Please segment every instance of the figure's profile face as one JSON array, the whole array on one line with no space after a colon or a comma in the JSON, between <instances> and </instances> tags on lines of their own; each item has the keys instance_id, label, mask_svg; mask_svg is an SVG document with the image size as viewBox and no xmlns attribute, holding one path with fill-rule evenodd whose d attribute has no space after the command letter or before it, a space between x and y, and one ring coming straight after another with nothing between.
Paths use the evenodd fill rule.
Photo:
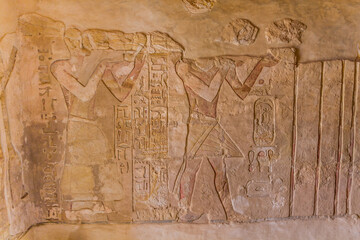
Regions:
<instances>
[{"instance_id":1,"label":"figure's profile face","mask_svg":"<svg viewBox=\"0 0 360 240\"><path fill-rule=\"evenodd\" d=\"M74 28L70 28L65 31L65 42L69 49L80 49L82 46L82 41L81 32L78 30Z\"/></svg>"},{"instance_id":2,"label":"figure's profile face","mask_svg":"<svg viewBox=\"0 0 360 240\"><path fill-rule=\"evenodd\" d=\"M87 53L85 49L83 48L82 43L82 38L81 33L78 29L72 28L70 28L65 31L65 41L66 45L70 52L72 56L75 55L81 54L82 55L86 55Z\"/></svg>"}]
</instances>

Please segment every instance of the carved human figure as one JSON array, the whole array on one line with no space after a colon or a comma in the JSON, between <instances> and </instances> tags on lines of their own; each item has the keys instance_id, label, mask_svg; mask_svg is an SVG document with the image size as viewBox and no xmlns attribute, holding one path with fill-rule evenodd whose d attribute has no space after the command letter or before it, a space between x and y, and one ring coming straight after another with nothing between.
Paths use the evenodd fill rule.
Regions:
<instances>
[{"instance_id":1,"label":"carved human figure","mask_svg":"<svg viewBox=\"0 0 360 240\"><path fill-rule=\"evenodd\" d=\"M43 133L45 125L41 125L41 112L44 105L37 108L43 101L41 89L43 88L50 92L51 80L46 75L48 69L46 64L60 58L64 58L64 54L67 50L63 38L63 25L46 17L31 13L20 16L16 32L5 35L0 41L0 80L1 84L0 119L1 146L4 157L4 194L10 227L11 234L16 234L28 228L33 224L43 219L46 207L38 207L41 201L45 200L41 186L50 186L49 179L42 178L42 172L45 167L40 160L43 155L46 159L53 157L41 152L36 156L27 153L34 152L39 149L43 150L43 138L39 137L38 132ZM57 193L51 188L51 204L57 204ZM48 52L48 59L39 53ZM31 140L36 139L36 143Z\"/></svg>"},{"instance_id":2,"label":"carved human figure","mask_svg":"<svg viewBox=\"0 0 360 240\"><path fill-rule=\"evenodd\" d=\"M179 76L183 80L190 106L190 112L188 122L188 131L186 147L182 165L178 174L175 185L175 191L180 193L180 200L183 205L183 210L180 216L180 221L193 221L201 217L190 210L190 206L194 188L196 175L204 159L207 159L215 172L215 186L226 214L228 220L238 221L243 220L233 209L230 197L229 187L226 176L225 161L225 157L233 157L242 156L241 151L231 139L218 122L216 110L220 89L225 80L227 81L239 98L243 99L247 96L258 77L264 67L271 67L278 62L270 56L258 60L251 72L245 77L244 81L238 77L237 70L239 68L248 66L245 62L238 60L234 57L222 57L206 58L198 60L192 60L186 59L177 63L176 70Z\"/></svg>"},{"instance_id":3,"label":"carved human figure","mask_svg":"<svg viewBox=\"0 0 360 240\"><path fill-rule=\"evenodd\" d=\"M137 54L134 61L130 62L125 60L122 52L114 52L116 57L116 61L104 60L104 58L110 54L109 50L94 50L90 52L82 47L82 40L80 31L76 29L68 29L65 34L65 41L70 51L71 55L70 59L60 60L52 64L51 69L52 73L62 86L64 95L69 109L69 119L67 128L68 132L67 141L67 154L61 182L61 187L63 199L67 200L88 201L88 200L98 202L105 198L109 201L119 199L121 194L121 188L118 183L109 183L100 182L102 175L106 174L106 169L111 168L111 166L106 167L106 161L113 158L105 136L98 126L94 109L95 95L99 84L101 80L110 91L119 101L123 101L129 94L137 78L144 63L144 58L143 54ZM107 194L102 189L105 189L113 194ZM90 70L89 66L94 66Z\"/></svg>"},{"instance_id":4,"label":"carved human figure","mask_svg":"<svg viewBox=\"0 0 360 240\"><path fill-rule=\"evenodd\" d=\"M5 95L5 89L7 85L14 67L17 50L15 47L13 47L9 59L4 59L1 57L4 53L0 51L0 132L1 134L0 139L2 154L4 158L4 170L3 168L4 176L4 181L5 199L7 207L9 222L12 223L12 218L11 209L14 207L13 202L13 194L11 190L10 177L10 166L11 156L16 156L15 151L11 142L11 138L9 132L9 123L7 117ZM24 183L24 177L23 166L21 166L22 188L22 194L21 198L23 198L28 194L25 190ZM22 160L21 156L18 157Z\"/></svg>"}]
</instances>

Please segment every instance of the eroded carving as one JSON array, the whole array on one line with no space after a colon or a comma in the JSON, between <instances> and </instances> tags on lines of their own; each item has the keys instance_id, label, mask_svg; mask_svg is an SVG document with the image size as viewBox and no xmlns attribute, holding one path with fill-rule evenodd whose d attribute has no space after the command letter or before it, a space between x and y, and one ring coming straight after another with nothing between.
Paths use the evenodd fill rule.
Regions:
<instances>
[{"instance_id":1,"label":"eroded carving","mask_svg":"<svg viewBox=\"0 0 360 240\"><path fill-rule=\"evenodd\" d=\"M192 13L196 13L194 14L200 13L204 13L210 11L214 6L217 0L183 0L185 7Z\"/></svg>"},{"instance_id":2,"label":"eroded carving","mask_svg":"<svg viewBox=\"0 0 360 240\"><path fill-rule=\"evenodd\" d=\"M16 33L8 35L1 39L0 53L5 69L12 65L14 70L10 76L7 70L4 77L8 80L3 87L7 86L4 92L2 106L2 119L4 123L1 131L2 139L8 143L1 145L7 148L5 155L9 156L9 164L6 168L6 189L8 212L12 234L19 233L36 222L50 220L59 220L58 210L60 202L59 198L58 177L57 170L63 156L63 147L62 136L64 128L62 108L58 106L58 95L56 91L56 86L49 71L50 64L55 60L64 56L60 46L63 41L64 24L36 14L25 14L19 18L18 25ZM11 53L11 49L17 49L17 56ZM20 84L21 88L13 87Z\"/></svg>"},{"instance_id":3,"label":"eroded carving","mask_svg":"<svg viewBox=\"0 0 360 240\"><path fill-rule=\"evenodd\" d=\"M354 157L344 150L351 146L357 155L354 130L358 121L351 105L359 93L355 78L358 64L348 61L321 62L308 65L300 64L299 75L295 76L295 61L293 48L271 49L266 57L222 56L197 59L182 59L183 48L167 34L161 32L141 33L127 33L97 29L79 30L65 27L62 23L36 15L22 17L16 38L0 41L0 101L0 131L5 163L7 202L10 217L19 221L19 209L31 209L26 214L34 215L36 222L48 221L61 222L144 222L148 221L167 222L174 221L202 223L232 221L248 221L306 215L337 212L348 213L357 209L356 201L352 200L354 208L349 210L343 201L350 201L346 191L353 191L352 199L358 197L356 163L350 164ZM250 43L255 39L257 28L242 19L237 19L228 26L232 31L228 38L241 44ZM301 36L294 30L286 30L284 39L290 39L289 35ZM21 230L26 229L26 224L10 221ZM331 143L332 150L340 145L337 159L334 151L327 152ZM354 177L354 183L348 185L350 177ZM318 158L321 163L314 172ZM13 102L19 102L18 106L12 106ZM7 40L6 48L1 46Z\"/></svg>"},{"instance_id":4,"label":"eroded carving","mask_svg":"<svg viewBox=\"0 0 360 240\"><path fill-rule=\"evenodd\" d=\"M288 43L301 44L301 41L302 33L306 30L307 26L303 23L299 21L286 18L281 20L273 22L265 31L265 36L266 40L270 43Z\"/></svg>"},{"instance_id":5,"label":"eroded carving","mask_svg":"<svg viewBox=\"0 0 360 240\"><path fill-rule=\"evenodd\" d=\"M246 196L249 198L261 198L268 199L271 201L273 208L279 208L283 207L285 203L286 191L286 186L284 186L283 180L277 177L276 174L273 170L276 164L279 157L278 150L273 146L263 146L261 147L255 147L249 151L248 155L249 163L250 180L245 184Z\"/></svg>"},{"instance_id":6,"label":"eroded carving","mask_svg":"<svg viewBox=\"0 0 360 240\"><path fill-rule=\"evenodd\" d=\"M78 202L91 200L95 202L99 202L104 206L103 211L97 209L96 213L107 213L107 202L120 200L120 186L109 181L105 181L95 175L96 169L105 169L110 168L116 164L120 174L124 173L129 171L129 163L126 158L127 154L126 149L129 142L126 130L126 122L117 122L118 132L116 133L115 162L109 161L111 157L107 139L97 123L93 107L98 86L101 81L118 101L123 101L129 94L144 64L144 54L140 52L144 45L144 41L137 42L139 36L135 34L127 35L117 32L115 44L112 40L113 32L90 30L82 34L78 29L68 29L65 33L65 41L72 57L68 60L59 60L52 64L51 71L62 86L69 110L69 119L67 129L68 156L65 162L63 177L61 185L64 199L70 201L74 200ZM73 185L75 181L81 181L86 184L86 188L68 187L68 184ZM115 109L117 116L129 114L125 109ZM105 197L110 188L111 196ZM94 135L89 138L88 132ZM92 70L87 70L91 66ZM80 173L85 172L85 176ZM101 185L100 189L97 185Z\"/></svg>"},{"instance_id":7,"label":"eroded carving","mask_svg":"<svg viewBox=\"0 0 360 240\"><path fill-rule=\"evenodd\" d=\"M11 207L14 206L14 198L11 184L10 171L10 162L13 158L17 156L12 146L11 139L9 132L9 121L7 115L6 103L5 94L5 90L8 83L15 64L16 56L18 49L14 46L12 46L10 56L9 54L9 59L4 59L3 55L8 55L1 50L0 61L0 121L1 145L3 161L4 168L3 169L3 175L4 183L3 181L4 191L4 198L7 209L7 213L10 224L13 224L11 217L13 213L11 211ZM26 197L27 193L25 192L24 175L24 170L22 164L21 169L22 197ZM20 159L22 159L20 155Z\"/></svg>"},{"instance_id":8,"label":"eroded carving","mask_svg":"<svg viewBox=\"0 0 360 240\"><path fill-rule=\"evenodd\" d=\"M167 164L166 160L168 151L168 88L167 84L169 75L168 70L168 55L159 53L157 54L149 54L147 61L148 65L148 72L141 79L141 88L133 94L132 103L134 138L134 207L136 212L138 208L137 205L142 203L157 208L166 208L168 204L167 175Z\"/></svg>"},{"instance_id":9,"label":"eroded carving","mask_svg":"<svg viewBox=\"0 0 360 240\"><path fill-rule=\"evenodd\" d=\"M223 42L230 43L236 45L249 45L253 43L256 39L259 29L248 20L240 18L237 18L229 23L223 30L221 36L221 41Z\"/></svg>"},{"instance_id":10,"label":"eroded carving","mask_svg":"<svg viewBox=\"0 0 360 240\"><path fill-rule=\"evenodd\" d=\"M271 145L274 139L275 135L275 110L273 102L268 98L260 98L255 102L254 111L254 132L253 136L255 144L259 146L260 145Z\"/></svg>"},{"instance_id":11,"label":"eroded carving","mask_svg":"<svg viewBox=\"0 0 360 240\"><path fill-rule=\"evenodd\" d=\"M225 158L234 157L242 157L243 153L229 135L219 123L217 119L217 104L221 85L226 81L232 88L239 98L243 99L247 96L258 77L264 67L270 67L276 65L276 60L270 57L259 60L248 75L243 76L246 79L239 79L237 73L237 69L244 65L247 66L246 62L229 57L207 58L196 60L185 59L176 65L176 71L184 83L185 89L189 99L190 109L190 114L188 122L188 131L186 149L184 160L175 184L175 191L180 191L180 199L184 204L183 214L179 218L184 221L193 221L201 217L190 210L190 206L194 188L197 173L202 162L207 160L211 165L215 173L215 186L228 220L244 220L234 210L230 198L225 166Z\"/></svg>"}]
</instances>

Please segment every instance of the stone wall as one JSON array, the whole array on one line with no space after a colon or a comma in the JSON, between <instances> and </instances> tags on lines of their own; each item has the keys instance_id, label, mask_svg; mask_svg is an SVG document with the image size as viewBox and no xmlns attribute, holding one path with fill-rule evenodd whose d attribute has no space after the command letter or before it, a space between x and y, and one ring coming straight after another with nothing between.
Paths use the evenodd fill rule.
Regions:
<instances>
[{"instance_id":1,"label":"stone wall","mask_svg":"<svg viewBox=\"0 0 360 240\"><path fill-rule=\"evenodd\" d=\"M256 43L261 36L268 50L251 54L224 53L220 51L197 58L185 55L189 50L167 31L128 31L112 28L79 28L63 20L33 12L19 15L15 32L3 35L0 42L0 86L1 182L0 200L1 224L0 233L18 235L37 223L154 223L159 224L184 222L189 224L204 223L236 223L328 217L342 217L360 214L360 206L357 200L360 193L359 119L359 64L356 59L320 60L299 63L300 50L307 31L313 32L312 25L289 17L274 19L264 28L245 18L237 17L222 26L217 38L212 39L213 44L229 44L236 48L245 48ZM183 0L183 8L191 19L212 12L220 3L213 0Z\"/></svg>"},{"instance_id":2,"label":"stone wall","mask_svg":"<svg viewBox=\"0 0 360 240\"><path fill-rule=\"evenodd\" d=\"M0 195L0 235L1 239L7 239L9 235L9 222L8 217L7 208L5 200L4 187L4 158L1 150L0 153L0 162L1 166L0 175L0 188L1 186Z\"/></svg>"}]
</instances>

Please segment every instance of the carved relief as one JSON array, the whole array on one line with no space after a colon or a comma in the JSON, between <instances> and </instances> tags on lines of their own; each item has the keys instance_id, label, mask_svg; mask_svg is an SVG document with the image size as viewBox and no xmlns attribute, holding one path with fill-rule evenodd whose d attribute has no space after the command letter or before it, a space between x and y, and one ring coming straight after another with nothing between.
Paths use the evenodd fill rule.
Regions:
<instances>
[{"instance_id":1,"label":"carved relief","mask_svg":"<svg viewBox=\"0 0 360 240\"><path fill-rule=\"evenodd\" d=\"M81 34L83 41L82 43L84 48L90 50L105 50L110 49L120 51L135 51L140 48L144 47L146 40L146 36L142 33L126 33L119 31L108 31L96 29L92 29L86 30Z\"/></svg>"},{"instance_id":2,"label":"carved relief","mask_svg":"<svg viewBox=\"0 0 360 240\"><path fill-rule=\"evenodd\" d=\"M200 13L204 13L210 11L214 6L217 0L183 0L185 6L190 12L195 14Z\"/></svg>"},{"instance_id":3,"label":"carved relief","mask_svg":"<svg viewBox=\"0 0 360 240\"><path fill-rule=\"evenodd\" d=\"M299 75L295 76L295 56L293 48L270 49L268 55L259 57L241 56L220 56L195 59L182 58L183 48L167 34L161 32L141 33L127 33L97 29L78 30L37 15L21 17L18 35L4 51L0 41L0 127L2 152L4 157L7 205L20 206L36 217L36 222L50 221L57 222L119 222L134 223L152 221L173 221L202 223L232 221L239 222L317 214L336 215L335 209L345 214L358 209L347 209L348 189L353 191L353 200L359 195L354 185L358 180L355 157L345 151L350 145L357 154L356 130L358 120L351 105L356 100L358 88L355 77L359 65L349 61L340 61L313 63L299 66ZM255 40L258 29L247 20L237 18L227 26L222 40L236 44L250 44ZM275 24L276 30L268 29L269 38L289 42L299 40L305 25L286 19ZM202 3L194 2L192 6L213 6L214 0ZM16 207L9 210L9 216L21 217ZM17 230L26 229L23 223Z\"/></svg>"},{"instance_id":4,"label":"carved relief","mask_svg":"<svg viewBox=\"0 0 360 240\"><path fill-rule=\"evenodd\" d=\"M254 133L253 137L256 145L271 145L274 139L275 135L275 110L273 102L268 98L260 98L255 102L254 111Z\"/></svg>"},{"instance_id":5,"label":"carved relief","mask_svg":"<svg viewBox=\"0 0 360 240\"><path fill-rule=\"evenodd\" d=\"M137 205L142 203L157 208L161 207L163 208L167 206L167 165L166 161L168 150L168 122L167 118L168 112L168 88L167 84L168 80L168 56L165 54L150 54L147 60L148 73L141 77L141 87L134 95L132 99L132 106L134 129L134 193L134 210L138 210Z\"/></svg>"},{"instance_id":6,"label":"carved relief","mask_svg":"<svg viewBox=\"0 0 360 240\"><path fill-rule=\"evenodd\" d=\"M59 140L61 141L62 136L60 135L56 125L57 116L56 112L57 98L52 95L52 88L49 67L50 69L50 61L53 57L49 48L38 49L38 57L40 61L39 70L40 79L39 80L39 96L41 97L42 111L40 116L46 125L42 130L43 147L42 151L48 163L43 169L43 185L39 192L42 199L48 207L47 212L47 219L59 219L59 211L58 192L56 178L56 169L53 163L53 159L61 159L61 153L58 148Z\"/></svg>"},{"instance_id":7,"label":"carved relief","mask_svg":"<svg viewBox=\"0 0 360 240\"><path fill-rule=\"evenodd\" d=\"M132 141L132 130L131 111L130 107L125 105L114 106L114 112L115 120L114 118L115 127L114 125L115 132L114 136L115 142L114 150L115 150L114 156L118 164L120 174L128 174L131 168L130 167L132 163L131 160L132 151L131 153Z\"/></svg>"},{"instance_id":8,"label":"carved relief","mask_svg":"<svg viewBox=\"0 0 360 240\"><path fill-rule=\"evenodd\" d=\"M274 165L277 161L278 155L277 151L275 147L254 147L252 151L251 149L248 154L249 164L249 170L252 174L251 180L247 182L246 187L246 193L248 197L271 197L277 192L274 192L274 187L276 174L274 174L273 169Z\"/></svg>"},{"instance_id":9,"label":"carved relief","mask_svg":"<svg viewBox=\"0 0 360 240\"><path fill-rule=\"evenodd\" d=\"M62 86L69 110L68 135L68 157L65 161L63 180L61 184L64 199L70 202L75 200L78 204L94 198L93 202L101 202L94 205L104 205L104 210L92 210L99 214L107 214L107 202L121 199L120 186L104 179L95 175L95 169L107 169L115 164L120 174L130 173L130 163L131 123L130 117L131 111L126 107L115 107L115 161L106 162L110 157L110 148L104 135L97 122L93 107L96 91L101 80L115 98L122 102L128 96L144 64L143 54L138 54L145 42L137 41L139 35L133 34L126 35L116 31L116 42L112 32L89 30L82 34L76 29L68 29L65 34L65 39L71 54L71 59L54 62L52 66L52 72ZM75 184L71 181L79 180L87 184L86 188L68 187L68 184ZM85 70L91 66L95 69L90 76ZM81 176L80 171L88 172L87 176ZM112 57L112 60L104 60L105 57ZM65 211L70 211L69 207L64 206ZM93 59L100 64L92 64ZM87 133L94 135L89 139ZM95 144L96 148L91 147ZM113 36L112 40L109 36Z\"/></svg>"},{"instance_id":10,"label":"carved relief","mask_svg":"<svg viewBox=\"0 0 360 240\"><path fill-rule=\"evenodd\" d=\"M169 69L173 52L181 52L182 48L175 42L165 34L158 32L147 34L147 43L145 49L146 55L144 69L141 73L132 95L130 105L119 105L115 107L115 154L120 161L119 164L128 173L129 166L131 164L133 189L132 196L133 200L132 207L134 212L133 217L134 221L155 220L160 221L174 219L176 216L174 208L168 213L169 208L168 197L169 192L168 187L168 124L168 114L169 85L168 83L170 75Z\"/></svg>"},{"instance_id":11,"label":"carved relief","mask_svg":"<svg viewBox=\"0 0 360 240\"><path fill-rule=\"evenodd\" d=\"M255 26L248 20L240 18L237 18L229 23L223 30L221 36L221 41L223 42L230 43L236 45L248 45L253 44L256 39L259 29Z\"/></svg>"},{"instance_id":12,"label":"carved relief","mask_svg":"<svg viewBox=\"0 0 360 240\"><path fill-rule=\"evenodd\" d=\"M17 52L17 48L11 47L10 59L4 59L3 55L7 56L2 50L0 53L0 92L0 128L1 138L0 136L1 144L1 162L4 167L1 167L1 172L2 178L0 186L4 188L0 191L4 194L4 199L1 199L6 206L5 207L7 211L6 213L2 212L4 216L7 215L8 224L14 224L11 220L11 215L13 214L10 207L15 205L17 199L14 199L11 181L10 161L14 161L14 157L18 157L13 149L11 141L11 137L9 133L9 121L7 115L6 103L5 94L6 87L10 79L10 76L14 68ZM24 170L22 165L21 168L21 180L22 196L20 197L25 197Z\"/></svg>"},{"instance_id":13,"label":"carved relief","mask_svg":"<svg viewBox=\"0 0 360 240\"><path fill-rule=\"evenodd\" d=\"M15 234L40 221L56 221L60 219L59 212L60 207L58 174L59 164L63 159L64 111L56 83L49 71L51 63L56 59L64 57L63 38L64 24L36 14L25 14L19 18L18 25L16 33L8 35L1 39L0 46L0 54L6 70L1 82L1 123L2 148L5 158L5 170L6 176L5 188L7 197L8 215L10 222L10 233ZM11 65L14 72L8 72Z\"/></svg>"},{"instance_id":14,"label":"carved relief","mask_svg":"<svg viewBox=\"0 0 360 240\"><path fill-rule=\"evenodd\" d=\"M281 20L273 22L265 31L265 37L269 44L270 43L289 43L300 44L301 42L302 33L306 30L307 26L303 23L299 21L286 18Z\"/></svg>"},{"instance_id":15,"label":"carved relief","mask_svg":"<svg viewBox=\"0 0 360 240\"><path fill-rule=\"evenodd\" d=\"M177 64L176 69L178 74L183 81L190 104L190 114L188 124L188 130L186 150L182 167L181 167L175 187L175 191L180 191L180 198L184 203L183 212L179 218L183 221L194 221L201 217L190 210L190 206L197 172L203 160L208 160L215 172L215 186L228 220L238 221L244 219L235 212L229 198L229 190L226 175L225 162L225 158L230 157L242 157L243 155L240 149L234 142L230 136L218 122L216 108L217 110L218 93L222 84L227 81L239 98L243 99L247 96L258 77L264 67L270 67L276 65L277 61L269 57L259 60L248 75L244 75L245 79L239 79L237 73L237 68L247 64L242 61L225 57L219 58L210 58L195 60L187 60L181 61Z\"/></svg>"},{"instance_id":16,"label":"carved relief","mask_svg":"<svg viewBox=\"0 0 360 240\"><path fill-rule=\"evenodd\" d=\"M272 172L272 167L276 160L275 151L274 147L259 147L261 148L256 147L255 151L253 150L249 151L248 155L249 165L249 171L252 172L256 171L261 172Z\"/></svg>"}]
</instances>

